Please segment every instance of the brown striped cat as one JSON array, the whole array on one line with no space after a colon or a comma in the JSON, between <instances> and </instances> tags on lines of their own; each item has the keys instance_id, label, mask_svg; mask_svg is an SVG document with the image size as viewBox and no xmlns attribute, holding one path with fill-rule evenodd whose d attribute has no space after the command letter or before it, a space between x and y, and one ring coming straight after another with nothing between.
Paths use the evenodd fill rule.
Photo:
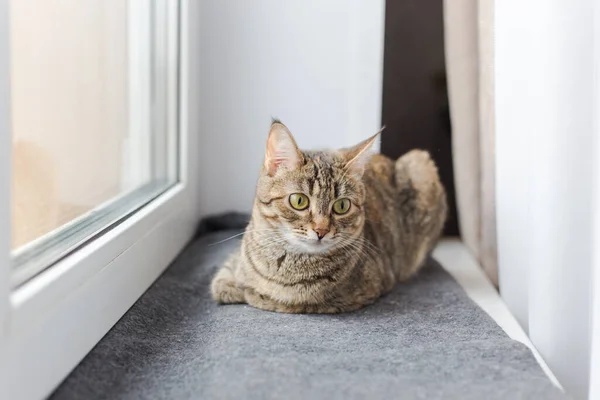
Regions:
<instances>
[{"instance_id":1,"label":"brown striped cat","mask_svg":"<svg viewBox=\"0 0 600 400\"><path fill-rule=\"evenodd\" d=\"M264 162L258 182L251 220L245 232L240 246L222 266L212 281L212 297L219 303L245 303L261 309L289 313L334 313L352 311L372 303L391 290L396 283L404 281L417 272L439 237L445 221L447 209L445 192L440 182L436 166L427 152L414 150L394 161L369 150L380 133L351 148L327 151L300 151L287 127L278 121L273 121L269 132Z\"/></svg>"}]
</instances>

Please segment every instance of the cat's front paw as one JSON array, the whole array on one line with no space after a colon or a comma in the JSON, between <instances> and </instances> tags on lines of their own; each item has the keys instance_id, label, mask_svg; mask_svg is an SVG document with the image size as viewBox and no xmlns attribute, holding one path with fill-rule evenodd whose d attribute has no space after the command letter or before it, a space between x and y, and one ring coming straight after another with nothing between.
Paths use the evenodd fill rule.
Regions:
<instances>
[{"instance_id":1,"label":"cat's front paw","mask_svg":"<svg viewBox=\"0 0 600 400\"><path fill-rule=\"evenodd\" d=\"M246 303L256 308L268 311L281 312L291 312L285 310L285 306L282 304L272 299L265 295L260 294L251 288L244 288L244 298Z\"/></svg>"},{"instance_id":2,"label":"cat's front paw","mask_svg":"<svg viewBox=\"0 0 600 400\"><path fill-rule=\"evenodd\" d=\"M227 267L222 267L213 279L211 286L211 291L213 299L217 302L223 304L227 304L244 303L244 290L237 284L231 271Z\"/></svg>"},{"instance_id":3,"label":"cat's front paw","mask_svg":"<svg viewBox=\"0 0 600 400\"><path fill-rule=\"evenodd\" d=\"M287 304L279 302L265 295L261 294L250 288L246 288L244 291L245 301L248 304L256 308L269 311L284 313L309 314L326 314L339 313L356 310L364 305L358 304L353 304L345 306L328 304Z\"/></svg>"},{"instance_id":4,"label":"cat's front paw","mask_svg":"<svg viewBox=\"0 0 600 400\"><path fill-rule=\"evenodd\" d=\"M263 310L282 313L307 313L306 307L302 305L285 304L273 299L266 295L261 294L251 288L245 288L244 293L246 303L256 308Z\"/></svg>"}]
</instances>

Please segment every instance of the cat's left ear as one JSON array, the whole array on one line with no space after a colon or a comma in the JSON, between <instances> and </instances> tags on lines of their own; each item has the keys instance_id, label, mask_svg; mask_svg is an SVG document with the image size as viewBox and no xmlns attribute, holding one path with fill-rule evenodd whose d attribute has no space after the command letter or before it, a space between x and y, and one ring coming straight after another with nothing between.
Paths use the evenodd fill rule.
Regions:
<instances>
[{"instance_id":1,"label":"cat's left ear","mask_svg":"<svg viewBox=\"0 0 600 400\"><path fill-rule=\"evenodd\" d=\"M351 148L346 150L345 154L347 161L345 167L347 171L360 178L363 174L366 166L374 153L373 154L372 147L379 139L381 132L385 129L385 125L376 134Z\"/></svg>"}]
</instances>

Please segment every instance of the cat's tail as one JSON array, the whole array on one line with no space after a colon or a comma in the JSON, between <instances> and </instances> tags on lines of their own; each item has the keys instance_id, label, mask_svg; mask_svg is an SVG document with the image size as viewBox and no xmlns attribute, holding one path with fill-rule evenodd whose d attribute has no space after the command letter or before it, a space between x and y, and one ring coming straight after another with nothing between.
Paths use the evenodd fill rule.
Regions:
<instances>
[{"instance_id":1,"label":"cat's tail","mask_svg":"<svg viewBox=\"0 0 600 400\"><path fill-rule=\"evenodd\" d=\"M405 233L406 249L412 249L407 252L405 261L410 267L403 270L398 280L407 279L419 269L441 235L447 216L447 204L445 190L440 180L437 168L429 153L421 150L413 150L399 158L395 163L395 176L400 205L400 225Z\"/></svg>"}]
</instances>

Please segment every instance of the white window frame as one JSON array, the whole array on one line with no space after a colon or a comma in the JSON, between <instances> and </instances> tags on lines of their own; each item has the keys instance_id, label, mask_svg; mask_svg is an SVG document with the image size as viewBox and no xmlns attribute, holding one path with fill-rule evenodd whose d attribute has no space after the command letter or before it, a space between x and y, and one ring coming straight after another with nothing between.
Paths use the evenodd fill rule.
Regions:
<instances>
[{"instance_id":1,"label":"white window frame","mask_svg":"<svg viewBox=\"0 0 600 400\"><path fill-rule=\"evenodd\" d=\"M191 69L197 70L196 47L197 4L188 0L180 0L180 18L179 123L179 183L108 232L13 291L9 287L10 259L10 179L11 157L9 65L9 0L0 0L0 398L16 400L41 399L49 395L68 374L156 279L193 236L199 216L197 182L193 179L196 163L191 151L197 146L197 120L188 114L188 106L196 101L197 91L193 90L196 80L187 72Z\"/></svg>"},{"instance_id":2,"label":"white window frame","mask_svg":"<svg viewBox=\"0 0 600 400\"><path fill-rule=\"evenodd\" d=\"M151 153L152 146L150 136L146 134L151 128L151 121L152 109L150 101L145 102L138 99L149 99L151 95L152 72L150 68L144 68L151 56L151 48L144 44L151 39L152 31L151 11L144 0L129 0L128 5L128 37L129 79L128 85L129 97L129 134L123 147L122 159L125 166L121 179L123 188L129 188L137 182L145 182L151 179Z\"/></svg>"},{"instance_id":3,"label":"white window frame","mask_svg":"<svg viewBox=\"0 0 600 400\"><path fill-rule=\"evenodd\" d=\"M600 3L596 1L594 5L593 24L594 45L593 52L594 83L593 92L594 99L593 106L593 144L594 149L593 178L593 202L596 206L592 218L593 252L592 256L591 297L590 336L591 340L590 347L590 366L589 399L600 399Z\"/></svg>"}]
</instances>

